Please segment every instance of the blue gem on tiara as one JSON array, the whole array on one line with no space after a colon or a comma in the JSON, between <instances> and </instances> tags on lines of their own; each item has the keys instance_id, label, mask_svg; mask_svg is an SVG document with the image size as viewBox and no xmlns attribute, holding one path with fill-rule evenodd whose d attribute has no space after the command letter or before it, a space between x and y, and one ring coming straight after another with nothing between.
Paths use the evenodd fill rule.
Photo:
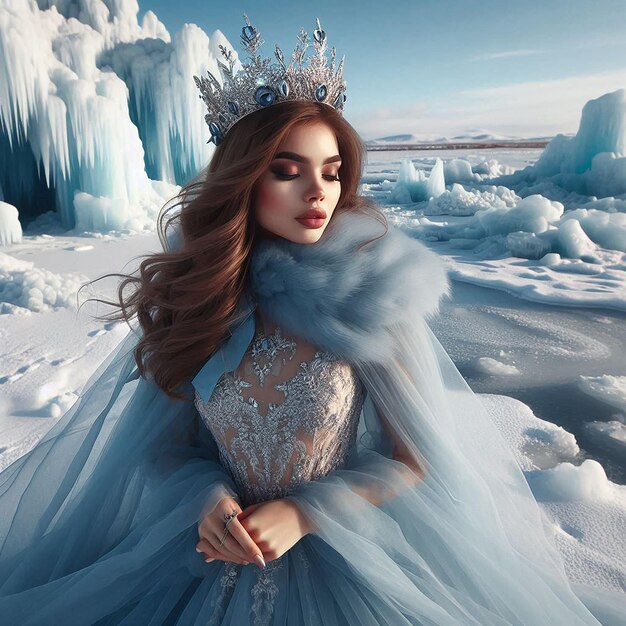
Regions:
<instances>
[{"instance_id":1,"label":"blue gem on tiara","mask_svg":"<svg viewBox=\"0 0 626 626\"><path fill-rule=\"evenodd\" d=\"M341 108L343 105L347 98L345 94L341 93L339 93L336 98L333 105L336 108Z\"/></svg>"},{"instance_id":2,"label":"blue gem on tiara","mask_svg":"<svg viewBox=\"0 0 626 626\"><path fill-rule=\"evenodd\" d=\"M242 28L242 37L249 43L253 41L256 35L256 30L253 26L249 25Z\"/></svg>"},{"instance_id":3,"label":"blue gem on tiara","mask_svg":"<svg viewBox=\"0 0 626 626\"><path fill-rule=\"evenodd\" d=\"M240 109L238 103L233 101L229 101L228 103L228 107L231 113L234 115L238 116L240 111Z\"/></svg>"},{"instance_id":4,"label":"blue gem on tiara","mask_svg":"<svg viewBox=\"0 0 626 626\"><path fill-rule=\"evenodd\" d=\"M279 90L281 94L286 98L289 94L289 87L288 83L284 80L282 80L279 85Z\"/></svg>"},{"instance_id":5,"label":"blue gem on tiara","mask_svg":"<svg viewBox=\"0 0 626 626\"><path fill-rule=\"evenodd\" d=\"M267 86L260 86L256 91L254 96L254 100L259 104L263 106L268 106L274 103L276 95L273 89Z\"/></svg>"},{"instance_id":6,"label":"blue gem on tiara","mask_svg":"<svg viewBox=\"0 0 626 626\"><path fill-rule=\"evenodd\" d=\"M325 85L319 85L315 91L315 99L321 102L325 100L327 95L327 89Z\"/></svg>"},{"instance_id":7,"label":"blue gem on tiara","mask_svg":"<svg viewBox=\"0 0 626 626\"><path fill-rule=\"evenodd\" d=\"M320 29L315 29L313 33L314 38L316 42L321 44L325 39L326 37L325 31Z\"/></svg>"},{"instance_id":8,"label":"blue gem on tiara","mask_svg":"<svg viewBox=\"0 0 626 626\"><path fill-rule=\"evenodd\" d=\"M209 121L208 125L212 136L210 140L214 141L215 145L218 145L219 141L223 140L223 135L221 130L217 124L213 121Z\"/></svg>"}]
</instances>

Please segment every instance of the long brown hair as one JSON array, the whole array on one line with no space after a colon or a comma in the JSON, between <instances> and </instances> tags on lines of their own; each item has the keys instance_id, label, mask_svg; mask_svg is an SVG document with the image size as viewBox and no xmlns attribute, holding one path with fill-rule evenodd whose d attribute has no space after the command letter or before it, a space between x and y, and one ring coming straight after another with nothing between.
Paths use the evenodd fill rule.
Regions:
<instances>
[{"instance_id":1,"label":"long brown hair","mask_svg":"<svg viewBox=\"0 0 626 626\"><path fill-rule=\"evenodd\" d=\"M269 166L284 139L295 125L324 122L335 132L342 161L340 172L341 192L335 211L354 211L373 215L386 226L386 219L376 204L358 194L358 185L363 173L365 148L357 132L334 108L321 103L299 100L278 103L244 117L235 124L216 148L208 168L189 183L161 210L157 225L165 251L149 255L142 261L135 275L109 274L95 280L111 276L124 277L117 288L119 302L91 299L116 307L115 312L97 319L129 321L136 314L143 333L134 350L135 361L142 376L151 375L155 383L171 398L185 398L179 388L215 351L228 334L229 327L236 321L239 313L238 304L246 286L250 256L255 239L254 199L255 185ZM167 239L171 227L180 239L174 249L168 250Z\"/></svg>"}]
</instances>

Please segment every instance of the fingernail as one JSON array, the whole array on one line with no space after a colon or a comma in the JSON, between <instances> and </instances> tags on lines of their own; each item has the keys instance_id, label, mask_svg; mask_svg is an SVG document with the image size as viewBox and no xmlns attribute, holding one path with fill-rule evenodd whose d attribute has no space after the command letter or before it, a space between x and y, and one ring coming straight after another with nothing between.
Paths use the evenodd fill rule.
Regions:
<instances>
[{"instance_id":1,"label":"fingernail","mask_svg":"<svg viewBox=\"0 0 626 626\"><path fill-rule=\"evenodd\" d=\"M215 560L214 558L207 558L206 560L205 558L205 563L209 563Z\"/></svg>"},{"instance_id":2,"label":"fingernail","mask_svg":"<svg viewBox=\"0 0 626 626\"><path fill-rule=\"evenodd\" d=\"M247 565L250 563L247 561L243 561L243 565Z\"/></svg>"},{"instance_id":3,"label":"fingernail","mask_svg":"<svg viewBox=\"0 0 626 626\"><path fill-rule=\"evenodd\" d=\"M202 551L202 550L196 547L195 550L196 548L196 552L201 553Z\"/></svg>"},{"instance_id":4,"label":"fingernail","mask_svg":"<svg viewBox=\"0 0 626 626\"><path fill-rule=\"evenodd\" d=\"M262 556L260 555L256 555L254 558L255 563L260 567L265 568L266 564Z\"/></svg>"}]
</instances>

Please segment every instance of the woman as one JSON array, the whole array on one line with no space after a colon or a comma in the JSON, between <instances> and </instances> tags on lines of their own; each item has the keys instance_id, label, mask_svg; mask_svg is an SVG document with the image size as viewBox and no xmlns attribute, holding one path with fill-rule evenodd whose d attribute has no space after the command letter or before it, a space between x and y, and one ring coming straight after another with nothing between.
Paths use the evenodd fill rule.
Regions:
<instances>
[{"instance_id":1,"label":"woman","mask_svg":"<svg viewBox=\"0 0 626 626\"><path fill-rule=\"evenodd\" d=\"M0 615L11 624L579 624L618 623L625 601L617 593L570 585L536 503L513 456L425 322L449 289L445 269L434 253L387 224L378 209L358 194L364 145L341 114L342 82L330 80L333 105L327 106L324 90L293 92L311 77L285 68L292 91L271 102L261 97L252 111L234 107L216 91L202 93L212 116L220 106L233 114L209 123L217 148L205 176L182 190L179 206L163 230L164 252L143 260L138 276L127 277L120 286L121 318L139 323L94 375L77 402L34 449L0 473ZM247 23L243 40L258 44L258 33ZM318 54L326 44L319 23L314 35ZM246 86L232 82L231 95Z\"/></svg>"}]
</instances>

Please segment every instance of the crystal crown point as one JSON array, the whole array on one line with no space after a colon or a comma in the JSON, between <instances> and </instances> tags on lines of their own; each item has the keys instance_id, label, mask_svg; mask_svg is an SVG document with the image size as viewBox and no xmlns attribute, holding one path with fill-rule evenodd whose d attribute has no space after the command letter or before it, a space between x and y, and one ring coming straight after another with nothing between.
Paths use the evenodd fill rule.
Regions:
<instances>
[{"instance_id":1,"label":"crystal crown point","mask_svg":"<svg viewBox=\"0 0 626 626\"><path fill-rule=\"evenodd\" d=\"M205 119L211 133L211 141L217 146L236 122L257 110L282 102L292 100L309 100L323 103L342 113L346 97L346 83L343 79L344 56L336 67L335 47L330 50L331 61L329 66L327 56L327 36L317 17L311 43L303 27L298 36L298 43L288 62L279 46L275 45L275 57L278 62L273 62L273 57L261 57L258 53L259 48L264 42L244 12L245 25L242 29L240 38L244 49L248 55L248 61L241 64L239 71L234 71L236 62L233 51L220 44L219 48L223 59L218 59L217 64L221 80L207 69L207 77L193 77L207 108ZM308 60L306 54L312 42L314 54Z\"/></svg>"}]
</instances>

